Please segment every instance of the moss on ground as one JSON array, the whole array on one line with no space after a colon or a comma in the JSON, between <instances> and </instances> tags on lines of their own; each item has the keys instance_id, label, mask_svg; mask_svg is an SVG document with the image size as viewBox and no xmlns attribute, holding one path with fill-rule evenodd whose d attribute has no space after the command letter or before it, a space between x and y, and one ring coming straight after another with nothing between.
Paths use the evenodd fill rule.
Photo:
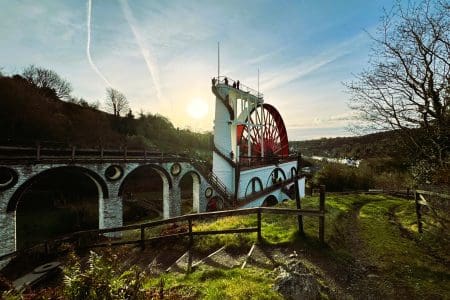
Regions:
<instances>
[{"instance_id":1,"label":"moss on ground","mask_svg":"<svg viewBox=\"0 0 450 300\"><path fill-rule=\"evenodd\" d=\"M364 250L367 257L393 285L394 289L398 287L409 290L419 297L428 297L450 295L450 271L440 259L431 256L428 250L424 248L413 239L406 237L402 234L402 228L417 234L417 227L413 227L412 207L413 203L400 199L385 197L388 199L369 203L361 208L359 216L364 240L367 245Z\"/></svg>"},{"instance_id":2,"label":"moss on ground","mask_svg":"<svg viewBox=\"0 0 450 300\"><path fill-rule=\"evenodd\" d=\"M318 219L313 217L304 217L305 238L299 237L296 216L262 214L262 234L266 244L277 245L285 245L289 247L303 247L312 249L335 264L345 266L361 259L380 274L378 288L385 289L382 294L395 296L397 292L426 298L446 295L450 295L450 270L446 269L447 248L434 235L420 235L417 230L414 201L383 195L367 195L363 194L351 195L328 194L326 200L326 217L325 238L331 247L321 248L318 242ZM241 234L239 235L220 235L204 237L195 241L199 250L225 245L235 247L247 247L256 241L256 234ZM256 218L251 216L225 218L217 221L196 224L194 230L214 230L228 228L256 227ZM319 205L318 197L306 197L302 202L302 208L317 209ZM351 247L355 246L345 239L358 238L358 252ZM277 206L295 208L295 201L287 201ZM343 236L348 234L349 227L355 227L351 234L357 234L357 237L351 236L336 242ZM434 255L430 255L430 247Z\"/></svg>"},{"instance_id":3,"label":"moss on ground","mask_svg":"<svg viewBox=\"0 0 450 300\"><path fill-rule=\"evenodd\" d=\"M167 294L171 295L171 291L175 291L178 295L186 298L201 299L282 299L280 295L272 289L273 283L273 275L268 270L252 268L247 268L243 270L237 268L228 270L204 268L201 268L188 275L184 275L171 273L149 280L145 286L149 288L162 285Z\"/></svg>"}]
</instances>

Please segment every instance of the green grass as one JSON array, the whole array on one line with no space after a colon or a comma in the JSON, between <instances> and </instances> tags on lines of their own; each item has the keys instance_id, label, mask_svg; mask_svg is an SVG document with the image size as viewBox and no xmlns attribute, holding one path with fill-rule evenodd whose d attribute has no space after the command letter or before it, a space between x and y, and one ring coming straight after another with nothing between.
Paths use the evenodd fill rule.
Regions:
<instances>
[{"instance_id":1,"label":"green grass","mask_svg":"<svg viewBox=\"0 0 450 300\"><path fill-rule=\"evenodd\" d=\"M269 214L265 212L262 216L262 235L265 243L276 245L281 245L294 243L299 240L298 223L296 216ZM328 195L326 201L326 218L325 235L326 241L333 233L333 225L340 215L351 210L355 202L361 201L359 197L353 195L349 195L344 197L339 195ZM256 241L256 233L251 234L213 235L196 239L196 246L198 250L207 250L214 247L219 247L225 245L228 247L243 247L248 246ZM248 216L226 217L213 221L208 221L195 223L193 230L196 231L217 230L243 228L256 226L256 215ZM313 240L318 238L318 217L303 217L304 230L306 236ZM302 200L302 208L309 209L319 209L319 197L307 197ZM277 207L284 208L296 208L296 204L294 200L291 200L278 204Z\"/></svg>"},{"instance_id":2,"label":"green grass","mask_svg":"<svg viewBox=\"0 0 450 300\"><path fill-rule=\"evenodd\" d=\"M283 299L280 295L272 289L273 283L273 274L268 270L252 268L247 268L243 270L237 268L228 270L206 268L197 270L189 275L174 274L170 273L157 278L150 279L145 285L148 288L158 287L163 279L164 289L169 295L175 292L179 297L207 299L215 300L218 299Z\"/></svg>"},{"instance_id":3,"label":"green grass","mask_svg":"<svg viewBox=\"0 0 450 300\"><path fill-rule=\"evenodd\" d=\"M304 217L305 238L299 236L296 216L262 214L262 235L265 244L283 246L293 249L307 249L326 265L333 265L344 272L352 272L352 267L357 259L374 268L380 277L377 284L382 294L394 297L398 291L401 295L413 295L419 298L439 298L443 295L450 295L450 272L438 257L449 257L442 242L429 234L418 234L417 229L414 202L384 195L349 195L327 194L326 201L325 240L328 245L324 247L318 242L318 217ZM270 270L250 268L248 269L212 270L207 267L201 267L189 275L165 274L159 277L147 279L146 287L157 287L162 279L164 283L164 290L170 295L206 299L276 299L281 297L272 290L275 275ZM194 237L195 250L201 252L209 252L222 246L247 249L257 240L256 233L249 234L225 234ZM256 215L229 217L206 221L199 221L194 223L193 231L219 230L252 227L256 227ZM302 200L302 208L311 209L318 209L319 203L318 197L307 197ZM295 201L290 200L280 204L276 207L296 208ZM123 236L130 238L139 238L139 231L131 231ZM158 234L165 227L159 227L148 231L147 236ZM327 268L316 265L311 261L312 267L326 273ZM356 235L356 241L359 245L357 250L353 249L354 235ZM357 284L364 286L365 278ZM433 250L434 256L430 255L429 248Z\"/></svg>"},{"instance_id":4,"label":"green grass","mask_svg":"<svg viewBox=\"0 0 450 300\"><path fill-rule=\"evenodd\" d=\"M413 235L417 235L417 228L414 224L413 209L413 203L402 200L387 197L386 200L370 203L364 206L360 212L360 218L362 233L364 240L367 244L366 251L367 258L375 265L396 285L400 285L412 291L417 295L423 297L429 297L430 295L450 295L450 272L437 258L430 256L430 253L414 240L402 237L399 227L392 223L392 210L399 211L395 215L401 226L407 230L410 230Z\"/></svg>"},{"instance_id":5,"label":"green grass","mask_svg":"<svg viewBox=\"0 0 450 300\"><path fill-rule=\"evenodd\" d=\"M298 246L313 249L321 253L324 259L332 261L338 265L344 265L352 263L356 259L362 259L367 261L381 272L386 281L380 285L380 289L386 289L386 294L395 295L396 288L400 288L420 297L431 297L442 295L450 295L450 273L438 257L448 258L448 248L432 234L418 234L417 228L414 202L394 197L383 195L349 195L327 194L326 205L325 238L327 242L332 242L329 247L321 248L318 242L318 219L314 217L304 217L305 238L299 238L297 224L297 218L293 216L262 214L262 233L265 244ZM196 239L196 247L200 250L206 250L224 245L231 247L247 247L256 241L256 234L241 234L239 235L215 235ZM224 218L216 221L195 224L194 230L212 230L251 227L256 226L256 216L241 216ZM362 241L362 253L356 254L346 240L339 242L341 234L345 235L349 226L357 226L357 233ZM306 197L302 202L302 208L317 209L319 204L318 197ZM292 200L278 205L278 207L285 207L294 208L296 203ZM438 258L430 256L430 247L433 251ZM358 209L361 208L358 215L353 216ZM354 257L361 254L365 257Z\"/></svg>"},{"instance_id":6,"label":"green grass","mask_svg":"<svg viewBox=\"0 0 450 300\"><path fill-rule=\"evenodd\" d=\"M266 214L262 214L262 234L264 244L286 247L287 251L303 251L310 254L299 258L314 271L322 285L339 289L338 279L351 273L360 274L350 283L340 283L351 289L350 293L357 298L366 291L366 284L372 284L372 291L374 281L365 277L370 273L374 273L378 276L375 280L375 290L391 298L398 296L411 296L417 298L441 299L450 293L450 271L446 266L449 260L448 246L433 233L428 226L425 234L418 234L417 228L414 202L394 197L379 195L349 195L327 194L326 201L325 240L327 245L320 244L318 240L318 217L304 217L305 237L300 237L298 230L297 216ZM183 297L187 299L281 299L280 295L272 290L276 275L272 270L261 267L249 267L243 270L236 268L224 270L201 265L188 275L169 273L145 279L145 286L157 293L161 282L167 299L177 299ZM255 232L250 234L225 234L194 237L195 252L209 252L222 246L240 249L245 253L257 239ZM206 221L199 221L194 223L193 231L219 230L252 227L256 226L256 215L229 217ZM307 197L302 200L302 209L318 209L319 203L318 197ZM146 237L158 235L167 226L161 226L147 230ZM139 230L124 232L123 239L139 239ZM276 207L296 208L295 201L290 200L280 204ZM365 271L361 271L356 261L369 268ZM350 287L356 284L356 289Z\"/></svg>"}]
</instances>

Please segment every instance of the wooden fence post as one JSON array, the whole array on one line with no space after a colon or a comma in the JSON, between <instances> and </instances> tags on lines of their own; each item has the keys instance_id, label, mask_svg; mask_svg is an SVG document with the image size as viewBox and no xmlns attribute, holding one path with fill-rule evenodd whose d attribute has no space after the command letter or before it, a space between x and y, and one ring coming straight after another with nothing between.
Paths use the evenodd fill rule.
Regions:
<instances>
[{"instance_id":1,"label":"wooden fence post","mask_svg":"<svg viewBox=\"0 0 450 300\"><path fill-rule=\"evenodd\" d=\"M321 185L320 188L320 211L323 215L319 217L319 238L320 242L324 243L324 237L325 217L325 185Z\"/></svg>"},{"instance_id":2,"label":"wooden fence post","mask_svg":"<svg viewBox=\"0 0 450 300\"><path fill-rule=\"evenodd\" d=\"M294 185L295 189L296 205L297 209L301 210L301 203L299 187L298 181L298 177L296 175ZM298 220L298 226L299 234L300 236L304 236L303 218L302 214L297 216Z\"/></svg>"},{"instance_id":3,"label":"wooden fence post","mask_svg":"<svg viewBox=\"0 0 450 300\"><path fill-rule=\"evenodd\" d=\"M190 217L188 220L188 224L189 230L188 228L189 236L188 255L188 261L187 272L188 274L191 273L192 265L192 251L193 243L192 224L192 220Z\"/></svg>"},{"instance_id":4,"label":"wooden fence post","mask_svg":"<svg viewBox=\"0 0 450 300\"><path fill-rule=\"evenodd\" d=\"M74 146L72 147L71 156L71 160L74 161L75 157L75 151L76 147Z\"/></svg>"},{"instance_id":5,"label":"wooden fence post","mask_svg":"<svg viewBox=\"0 0 450 300\"><path fill-rule=\"evenodd\" d=\"M423 233L422 215L421 210L421 205L419 201L419 192L418 194L416 190L414 190L414 197L416 209L417 221L418 227L418 231L419 233Z\"/></svg>"},{"instance_id":6,"label":"wooden fence post","mask_svg":"<svg viewBox=\"0 0 450 300\"><path fill-rule=\"evenodd\" d=\"M144 250L145 248L145 227L142 225L140 228L140 239L141 249Z\"/></svg>"},{"instance_id":7,"label":"wooden fence post","mask_svg":"<svg viewBox=\"0 0 450 300\"><path fill-rule=\"evenodd\" d=\"M262 240L261 227L261 210L259 209L257 213L257 238L259 244Z\"/></svg>"}]
</instances>

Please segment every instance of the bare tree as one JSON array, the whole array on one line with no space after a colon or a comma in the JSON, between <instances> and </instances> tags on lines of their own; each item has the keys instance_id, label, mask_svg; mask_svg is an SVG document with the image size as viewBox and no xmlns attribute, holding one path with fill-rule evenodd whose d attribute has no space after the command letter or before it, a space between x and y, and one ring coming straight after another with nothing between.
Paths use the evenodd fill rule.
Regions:
<instances>
[{"instance_id":1,"label":"bare tree","mask_svg":"<svg viewBox=\"0 0 450 300\"><path fill-rule=\"evenodd\" d=\"M426 0L418 3L409 3L407 7L402 7L398 1L392 10L383 17L377 36L372 37L375 45L373 49L369 68L356 76L356 80L346 84L351 96L350 107L358 112L366 127L372 130L396 130L414 155L413 162L426 161L430 167L444 167L448 165L450 141L450 6L443 1Z\"/></svg>"},{"instance_id":2,"label":"bare tree","mask_svg":"<svg viewBox=\"0 0 450 300\"><path fill-rule=\"evenodd\" d=\"M121 113L124 112L128 111L129 106L127 101L126 96L117 90L112 88L107 88L106 90L107 96L107 98L105 104L107 110L114 114L116 116L120 116Z\"/></svg>"},{"instance_id":3,"label":"bare tree","mask_svg":"<svg viewBox=\"0 0 450 300\"><path fill-rule=\"evenodd\" d=\"M33 65L31 65L23 71L22 75L26 80L40 88L53 90L58 98L66 100L69 100L71 96L72 88L70 83L62 78L54 71Z\"/></svg>"}]
</instances>

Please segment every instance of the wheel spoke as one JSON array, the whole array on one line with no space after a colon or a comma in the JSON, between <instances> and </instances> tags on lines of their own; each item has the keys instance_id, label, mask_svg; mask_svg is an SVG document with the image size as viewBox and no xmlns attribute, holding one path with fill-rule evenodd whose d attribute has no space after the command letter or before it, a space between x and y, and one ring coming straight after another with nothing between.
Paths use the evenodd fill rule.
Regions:
<instances>
[{"instance_id":1,"label":"wheel spoke","mask_svg":"<svg viewBox=\"0 0 450 300\"><path fill-rule=\"evenodd\" d=\"M250 114L246 121L251 125L249 126L245 125L241 132L239 143L241 156L246 156L248 152L248 144L250 143L251 147L251 151L250 155L255 156L261 155L264 147L264 154L268 155L272 153L279 156L283 156L288 154L289 145L287 143L287 134L281 117L277 111L271 106L264 103L261 110L261 106L256 107Z\"/></svg>"}]
</instances>

